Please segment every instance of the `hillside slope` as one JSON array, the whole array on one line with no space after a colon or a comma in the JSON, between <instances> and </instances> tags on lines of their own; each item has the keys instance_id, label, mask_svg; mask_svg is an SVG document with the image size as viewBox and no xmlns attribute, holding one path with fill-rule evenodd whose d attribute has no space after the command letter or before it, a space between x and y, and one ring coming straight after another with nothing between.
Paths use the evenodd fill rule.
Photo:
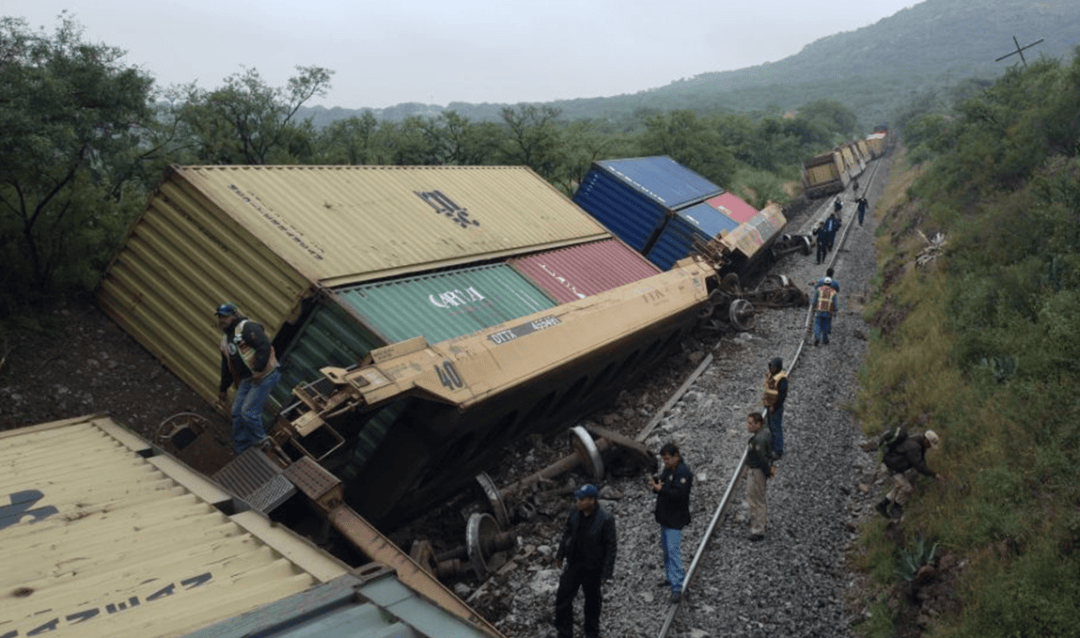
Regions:
<instances>
[{"instance_id":1,"label":"hillside slope","mask_svg":"<svg viewBox=\"0 0 1080 638\"><path fill-rule=\"evenodd\" d=\"M926 0L866 27L829 36L813 42L797 54L779 61L732 71L705 73L658 88L620 96L557 101L549 104L562 110L565 119L597 118L620 119L642 109L722 109L745 112L790 110L820 98L837 99L859 114L864 126L892 119L897 111L910 104L916 93L947 89L962 79L972 76L993 79L1021 59L1016 54L999 62L994 60L1015 50L1014 35L1022 46L1043 39L1041 43L1023 52L1028 61L1043 56L1065 59L1080 42L1080 3L1056 0L1028 4L1009 0ZM473 104L454 102L447 105L404 104L372 111L377 117L396 120L411 115L432 116L449 109L475 120L496 120L505 104ZM316 125L357 114L362 110L315 107L302 113L315 119ZM768 26L763 27L762 46L768 46Z\"/></svg>"}]
</instances>

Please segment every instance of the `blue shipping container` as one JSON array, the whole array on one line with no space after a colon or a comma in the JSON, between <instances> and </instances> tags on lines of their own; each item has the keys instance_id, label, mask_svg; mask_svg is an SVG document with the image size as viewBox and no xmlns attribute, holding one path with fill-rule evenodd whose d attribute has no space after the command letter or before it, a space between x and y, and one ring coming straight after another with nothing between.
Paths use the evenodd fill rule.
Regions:
<instances>
[{"instance_id":1,"label":"blue shipping container","mask_svg":"<svg viewBox=\"0 0 1080 638\"><path fill-rule=\"evenodd\" d=\"M574 201L626 243L643 254L648 254L668 218L677 210L722 193L724 190L666 156L596 161L577 190Z\"/></svg>"},{"instance_id":2,"label":"blue shipping container","mask_svg":"<svg viewBox=\"0 0 1080 638\"><path fill-rule=\"evenodd\" d=\"M668 221L646 258L663 270L669 270L675 262L687 256L692 252L694 237L698 237L702 241L707 241L720 236L737 228L739 224L707 203L703 202L679 211Z\"/></svg>"}]
</instances>

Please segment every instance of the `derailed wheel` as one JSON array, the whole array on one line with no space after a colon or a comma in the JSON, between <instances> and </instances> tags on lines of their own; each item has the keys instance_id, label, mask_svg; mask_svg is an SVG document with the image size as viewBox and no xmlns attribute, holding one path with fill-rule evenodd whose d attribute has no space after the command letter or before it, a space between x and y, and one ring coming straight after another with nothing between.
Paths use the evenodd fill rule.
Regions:
<instances>
[{"instance_id":1,"label":"derailed wheel","mask_svg":"<svg viewBox=\"0 0 1080 638\"><path fill-rule=\"evenodd\" d=\"M478 576L484 577L491 569L497 569L499 565L492 562L493 556L498 552L512 549L517 542L511 533L502 533L498 524L490 514L484 513L474 513L468 518L466 534L466 551L472 568Z\"/></svg>"},{"instance_id":2,"label":"derailed wheel","mask_svg":"<svg viewBox=\"0 0 1080 638\"><path fill-rule=\"evenodd\" d=\"M735 273L726 273L719 284L720 289L726 292L735 294L740 292L740 283L739 276Z\"/></svg>"},{"instance_id":3,"label":"derailed wheel","mask_svg":"<svg viewBox=\"0 0 1080 638\"><path fill-rule=\"evenodd\" d=\"M582 426L575 426L570 429L571 445L589 476L594 480L598 482L603 479L605 470L603 461L594 441L587 431Z\"/></svg>"},{"instance_id":4,"label":"derailed wheel","mask_svg":"<svg viewBox=\"0 0 1080 638\"><path fill-rule=\"evenodd\" d=\"M739 331L744 331L751 330L756 324L756 315L752 304L748 301L744 299L736 299L729 305L728 314L729 322L733 328Z\"/></svg>"},{"instance_id":5,"label":"derailed wheel","mask_svg":"<svg viewBox=\"0 0 1080 638\"><path fill-rule=\"evenodd\" d=\"M482 472L476 476L475 480L480 487L489 503L493 511L495 518L500 525L509 526L509 517L508 512L499 491L490 476L486 472Z\"/></svg>"}]
</instances>

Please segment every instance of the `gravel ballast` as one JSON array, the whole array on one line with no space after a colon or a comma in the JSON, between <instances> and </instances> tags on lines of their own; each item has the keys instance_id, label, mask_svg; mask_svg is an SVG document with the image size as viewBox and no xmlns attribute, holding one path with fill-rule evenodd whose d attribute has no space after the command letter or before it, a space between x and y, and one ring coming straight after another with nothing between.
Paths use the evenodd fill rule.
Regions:
<instances>
[{"instance_id":1,"label":"gravel ballast","mask_svg":"<svg viewBox=\"0 0 1080 638\"><path fill-rule=\"evenodd\" d=\"M784 419L785 454L768 486L768 524L764 541L750 542L744 479L740 479L695 572L669 635L697 638L728 636L853 636L850 626L862 612L849 606L856 580L845 568L845 555L855 541L859 520L876 515L873 508L885 485L876 458L858 447L865 439L852 415L857 389L856 374L869 348L862 313L871 296L870 281L876 269L874 247L875 207L887 181L889 157L885 157L866 193L871 206L863 227L856 222L852 190L841 193L846 239L834 252L841 307L828 345L814 346L806 308L759 309L756 327L747 333L701 334L687 341L668 367L622 395L616 405L593 417L595 423L636 435L708 353L714 360L662 419L645 442L653 453L668 440L676 443L696 477L691 500L692 523L683 531L683 567L688 570L748 440L744 415L758 409L768 360L780 356L791 377ZM668 610L668 589L656 585L664 578L658 526L653 518L654 494L647 488L647 472L600 480L602 506L616 516L619 546L614 579L605 585L601 627L603 637L623 638L657 636ZM520 521L513 529L521 544L512 559L476 589L459 586L459 592L508 636L522 638L553 636L553 602L559 576L553 557L573 497L528 497L524 507L510 503ZM503 467L491 472L498 485L505 485L542 466L545 446L535 441L512 451ZM809 281L825 276L825 265L817 266L813 255L796 254L784 258L770 271L787 275L809 292ZM555 479L556 487L568 488L591 479L574 473ZM581 593L575 602L576 635L581 635ZM811 222L799 215L789 223L789 233ZM568 447L548 450L548 460L568 454ZM790 365L803 343L795 368Z\"/></svg>"}]
</instances>

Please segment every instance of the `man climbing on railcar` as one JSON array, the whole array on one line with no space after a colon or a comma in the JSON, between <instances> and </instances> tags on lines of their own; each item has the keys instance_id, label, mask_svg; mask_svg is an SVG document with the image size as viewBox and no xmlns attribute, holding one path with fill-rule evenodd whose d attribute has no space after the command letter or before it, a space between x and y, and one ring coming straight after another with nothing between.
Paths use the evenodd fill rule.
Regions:
<instances>
[{"instance_id":1,"label":"man climbing on railcar","mask_svg":"<svg viewBox=\"0 0 1080 638\"><path fill-rule=\"evenodd\" d=\"M218 325L224 334L220 343L221 367L218 399L224 405L230 385L236 389L231 408L234 450L237 455L267 438L262 419L263 410L269 395L280 379L281 375L273 347L262 325L248 319L234 303L223 303L214 310Z\"/></svg>"},{"instance_id":2,"label":"man climbing on railcar","mask_svg":"<svg viewBox=\"0 0 1080 638\"><path fill-rule=\"evenodd\" d=\"M651 479L651 488L656 494L655 518L661 529L660 537L666 576L664 583L671 588L671 604L678 603L681 597L684 578L681 557L681 531L690 521L689 503L693 477L689 468L683 461L678 447L673 443L667 443L660 450L663 469L660 475Z\"/></svg>"},{"instance_id":3,"label":"man climbing on railcar","mask_svg":"<svg viewBox=\"0 0 1080 638\"><path fill-rule=\"evenodd\" d=\"M577 499L576 508L569 514L556 557L556 564L561 569L565 558L566 565L561 574L555 601L555 627L558 638L573 638L573 602L579 589L584 589L584 631L586 638L599 638L602 597L602 584L612 578L617 548L615 518L598 504L599 491L593 484L584 484L573 493Z\"/></svg>"},{"instance_id":4,"label":"man climbing on railcar","mask_svg":"<svg viewBox=\"0 0 1080 638\"><path fill-rule=\"evenodd\" d=\"M932 477L938 481L942 480L941 475L930 469L925 458L927 450L936 449L940 446L940 437L932 430L927 430L922 434L907 436L901 427L887 430L878 440L877 445L866 448L884 447L885 451L882 459L891 476L893 487L875 507L881 515L891 519L900 519L903 514L903 505L907 502L914 490L913 481L921 474Z\"/></svg>"},{"instance_id":5,"label":"man climbing on railcar","mask_svg":"<svg viewBox=\"0 0 1080 638\"><path fill-rule=\"evenodd\" d=\"M811 303L814 313L814 346L819 346L819 342L828 345L829 341L832 321L838 311L838 291L832 286L833 280L827 276L822 280L822 284L816 288Z\"/></svg>"},{"instance_id":6,"label":"man climbing on railcar","mask_svg":"<svg viewBox=\"0 0 1080 638\"><path fill-rule=\"evenodd\" d=\"M768 362L767 371L762 399L762 403L766 410L766 420L771 434L774 459L781 459L784 453L783 418L784 407L788 391L788 381L787 374L783 369L783 363L781 358L777 357Z\"/></svg>"}]
</instances>

